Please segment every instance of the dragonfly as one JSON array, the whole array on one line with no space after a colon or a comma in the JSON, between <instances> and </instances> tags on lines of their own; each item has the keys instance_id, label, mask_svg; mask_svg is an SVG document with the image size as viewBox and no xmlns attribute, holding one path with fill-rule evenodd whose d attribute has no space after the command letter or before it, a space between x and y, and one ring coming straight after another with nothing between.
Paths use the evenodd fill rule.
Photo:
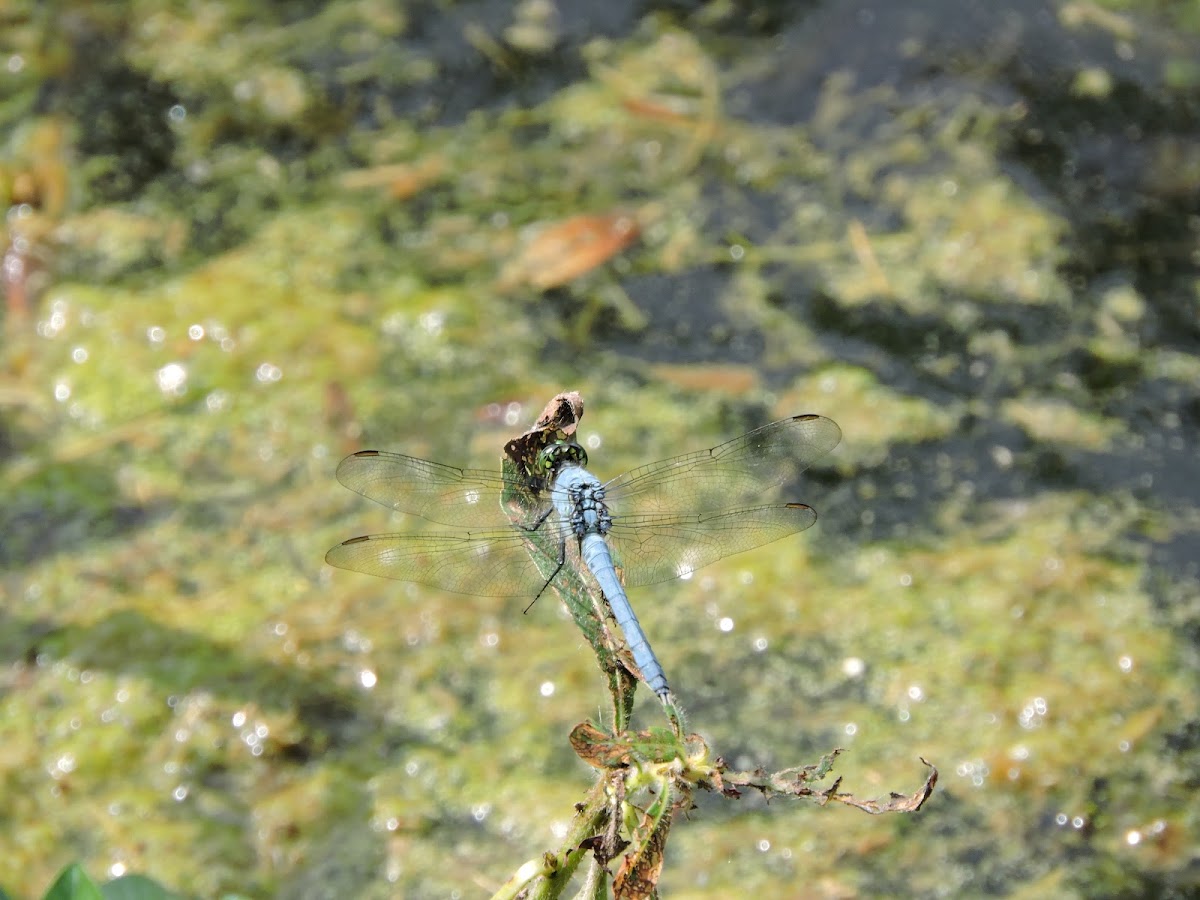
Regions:
<instances>
[{"instance_id":1,"label":"dragonfly","mask_svg":"<svg viewBox=\"0 0 1200 900\"><path fill-rule=\"evenodd\" d=\"M714 447L645 465L603 482L589 471L585 449L572 439L551 440L538 454L533 473L507 467L503 473L455 467L386 451L360 450L339 463L336 477L346 487L389 508L425 519L439 527L421 532L364 535L332 547L325 559L331 566L469 595L534 599L584 566L604 595L645 684L664 700L671 694L668 682L624 590L687 576L717 560L785 538L815 524L816 510L797 502L745 505L793 479L839 444L841 431L831 419L809 413L776 421Z\"/></svg>"}]
</instances>

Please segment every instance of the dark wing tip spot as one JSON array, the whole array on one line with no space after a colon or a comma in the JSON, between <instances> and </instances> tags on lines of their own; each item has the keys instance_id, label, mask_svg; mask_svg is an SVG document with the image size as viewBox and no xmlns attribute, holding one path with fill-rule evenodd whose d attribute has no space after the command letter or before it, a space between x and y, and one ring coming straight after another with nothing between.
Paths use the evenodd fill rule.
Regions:
<instances>
[{"instance_id":1,"label":"dark wing tip spot","mask_svg":"<svg viewBox=\"0 0 1200 900\"><path fill-rule=\"evenodd\" d=\"M788 503L784 505L789 509L801 510L811 514L814 522L818 517L817 511L809 505L801 503Z\"/></svg>"}]
</instances>

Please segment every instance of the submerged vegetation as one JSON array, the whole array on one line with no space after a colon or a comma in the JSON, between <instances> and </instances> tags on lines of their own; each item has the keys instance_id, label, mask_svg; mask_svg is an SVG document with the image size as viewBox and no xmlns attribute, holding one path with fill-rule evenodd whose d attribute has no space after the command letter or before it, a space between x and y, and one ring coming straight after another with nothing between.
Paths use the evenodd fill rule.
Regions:
<instances>
[{"instance_id":1,"label":"submerged vegetation","mask_svg":"<svg viewBox=\"0 0 1200 900\"><path fill-rule=\"evenodd\" d=\"M917 816L875 817L696 792L686 827L673 827L662 890L691 896L770 895L801 880L819 894L1181 895L1195 890L1200 742L1197 705L1200 340L1196 275L1200 25L1183 5L1074 2L841 4L596 13L561 4L94 4L61 0L0 4L0 190L5 303L0 361L0 794L0 884L15 896L39 896L73 860L100 881L136 871L187 895L383 897L495 893L518 863L568 845L574 805L595 779L578 757L699 760L718 747L732 773L785 769L843 747L837 768L863 797L911 784L923 756L942 770L938 791ZM664 731L655 709L593 732L605 682L567 611L436 592L332 571L320 558L364 513L332 477L337 458L368 445L499 470L504 443L562 383L595 400L582 439L601 478L800 411L834 416L845 436L829 467L796 487L822 518L803 540L723 562L681 581L639 590L637 610L701 739ZM659 791L636 826L652 836L671 791Z\"/></svg>"}]
</instances>

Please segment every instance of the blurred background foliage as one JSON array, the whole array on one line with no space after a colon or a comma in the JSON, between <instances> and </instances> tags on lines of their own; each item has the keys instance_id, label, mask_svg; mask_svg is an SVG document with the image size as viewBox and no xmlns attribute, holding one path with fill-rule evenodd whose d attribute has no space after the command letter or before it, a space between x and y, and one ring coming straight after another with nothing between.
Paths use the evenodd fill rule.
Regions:
<instances>
[{"instance_id":1,"label":"blurred background foliage","mask_svg":"<svg viewBox=\"0 0 1200 900\"><path fill-rule=\"evenodd\" d=\"M499 466L500 449L559 389L580 389L588 405L581 433L599 475L710 445L782 415L821 412L841 424L844 444L793 491L822 517L804 536L709 567L689 581L638 590L631 597L697 732L737 767L798 765L845 746L837 771L859 797L916 788L930 758L944 778L919 815L876 819L845 809L705 801L675 828L662 885L671 896L1192 896L1200 887L1197 831L1200 496L1200 16L1195 3L913 0L901 3L496 3L0 2L0 189L5 303L0 372L0 886L37 895L74 859L100 880L136 871L195 896L474 896L498 887L517 864L557 842L592 777L566 739L601 704L602 680L574 626L553 602L532 609L328 570L324 549L355 534L403 527L334 482L339 456L372 445L461 465Z\"/></svg>"}]
</instances>

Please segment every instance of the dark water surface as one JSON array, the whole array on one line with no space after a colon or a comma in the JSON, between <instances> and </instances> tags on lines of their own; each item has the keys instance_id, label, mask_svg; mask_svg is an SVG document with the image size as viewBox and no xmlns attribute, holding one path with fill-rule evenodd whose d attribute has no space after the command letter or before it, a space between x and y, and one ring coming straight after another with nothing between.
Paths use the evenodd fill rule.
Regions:
<instances>
[{"instance_id":1,"label":"dark water surface","mask_svg":"<svg viewBox=\"0 0 1200 900\"><path fill-rule=\"evenodd\" d=\"M923 811L907 817L706 796L673 828L663 885L668 896L1185 896L1200 893L1200 655L1200 16L1193 5L1126 2L689 4L392 4L367 1L321 4L15 3L0 8L0 196L8 204L0 383L0 887L33 897L72 859L100 878L137 870L194 896L381 897L484 896L555 843L591 780L565 735L602 706L601 679L584 643L555 603L521 606L329 570L321 556L344 537L405 527L333 481L339 456L373 446L457 464L498 467L500 449L560 389L578 389L588 405L581 432L599 476L718 442L783 415L818 412L841 424L843 444L791 492L821 513L810 532L630 595L695 729L734 766L799 766L838 746L842 788L864 798L917 789L930 759L943 777ZM586 214L589 229L636 222L638 239L596 269L550 275L573 251L544 241ZM638 724L660 724L649 701Z\"/></svg>"}]
</instances>

